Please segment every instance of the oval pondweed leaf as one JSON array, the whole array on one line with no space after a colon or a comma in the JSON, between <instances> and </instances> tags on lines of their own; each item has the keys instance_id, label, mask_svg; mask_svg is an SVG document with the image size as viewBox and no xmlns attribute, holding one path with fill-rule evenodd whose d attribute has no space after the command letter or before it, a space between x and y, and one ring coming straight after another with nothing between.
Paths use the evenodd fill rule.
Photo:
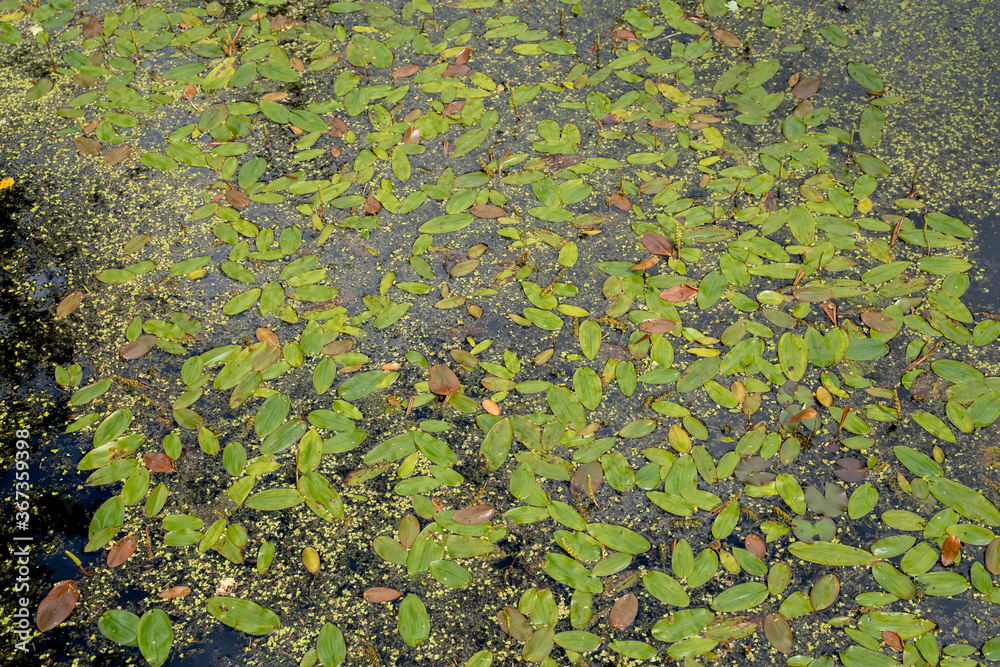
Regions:
<instances>
[{"instance_id":1,"label":"oval pondweed leaf","mask_svg":"<svg viewBox=\"0 0 1000 667\"><path fill-rule=\"evenodd\" d=\"M41 632L46 632L61 624L71 614L79 599L79 592L76 582L72 580L67 580L56 583L39 605L36 614L36 624Z\"/></svg>"},{"instance_id":2,"label":"oval pondweed leaf","mask_svg":"<svg viewBox=\"0 0 1000 667\"><path fill-rule=\"evenodd\" d=\"M429 386L431 391L438 395L448 397L457 392L461 389L461 384L457 376L451 369L446 366L438 364L430 368Z\"/></svg>"},{"instance_id":3,"label":"oval pondweed leaf","mask_svg":"<svg viewBox=\"0 0 1000 667\"><path fill-rule=\"evenodd\" d=\"M632 624L638 612L638 598L633 594L629 593L618 599L611 609L609 617L609 623L613 628L621 630L626 628Z\"/></svg>"}]
</instances>

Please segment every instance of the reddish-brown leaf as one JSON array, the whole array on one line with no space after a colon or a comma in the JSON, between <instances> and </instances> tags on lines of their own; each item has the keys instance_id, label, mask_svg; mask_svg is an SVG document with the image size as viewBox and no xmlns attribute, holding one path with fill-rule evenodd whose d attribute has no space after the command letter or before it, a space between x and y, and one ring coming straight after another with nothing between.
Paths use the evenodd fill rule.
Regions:
<instances>
[{"instance_id":1,"label":"reddish-brown leaf","mask_svg":"<svg viewBox=\"0 0 1000 667\"><path fill-rule=\"evenodd\" d=\"M786 654L790 651L793 643L793 633L786 619L780 613L772 613L764 617L763 624L763 628L767 639L772 646L781 653Z\"/></svg>"},{"instance_id":2,"label":"reddish-brown leaf","mask_svg":"<svg viewBox=\"0 0 1000 667\"><path fill-rule=\"evenodd\" d=\"M133 150L131 146L126 144L127 145L121 145L115 148L106 155L103 160L104 166L113 166L120 163L130 156Z\"/></svg>"},{"instance_id":3,"label":"reddish-brown leaf","mask_svg":"<svg viewBox=\"0 0 1000 667\"><path fill-rule=\"evenodd\" d=\"M292 68L298 72L303 72L305 68L304 62L300 59L296 57L291 57L289 60L289 64Z\"/></svg>"},{"instance_id":4,"label":"reddish-brown leaf","mask_svg":"<svg viewBox=\"0 0 1000 667\"><path fill-rule=\"evenodd\" d=\"M66 317L77 309L82 302L84 294L78 291L70 294L63 298L56 308L56 318L62 318Z\"/></svg>"},{"instance_id":5,"label":"reddish-brown leaf","mask_svg":"<svg viewBox=\"0 0 1000 667\"><path fill-rule=\"evenodd\" d=\"M631 30L622 28L614 29L614 34L616 38L626 41L634 41L638 42L639 40L636 34Z\"/></svg>"},{"instance_id":6,"label":"reddish-brown leaf","mask_svg":"<svg viewBox=\"0 0 1000 667\"><path fill-rule=\"evenodd\" d=\"M609 617L610 624L613 628L620 629L624 629L630 626L636 617L638 610L638 602L637 597L633 594L629 593L618 599L612 608Z\"/></svg>"},{"instance_id":7,"label":"reddish-brown leaf","mask_svg":"<svg viewBox=\"0 0 1000 667\"><path fill-rule=\"evenodd\" d=\"M835 303L821 303L821 308L831 321L831 322L835 327L838 326L837 307Z\"/></svg>"},{"instance_id":8,"label":"reddish-brown leaf","mask_svg":"<svg viewBox=\"0 0 1000 667\"><path fill-rule=\"evenodd\" d=\"M178 585L162 591L157 595L163 599L174 599L187 596L191 593L191 589L185 585Z\"/></svg>"},{"instance_id":9,"label":"reddish-brown leaf","mask_svg":"<svg viewBox=\"0 0 1000 667\"><path fill-rule=\"evenodd\" d=\"M416 74L421 68L415 64L409 64L395 70L392 74L393 78L407 78Z\"/></svg>"},{"instance_id":10,"label":"reddish-brown leaf","mask_svg":"<svg viewBox=\"0 0 1000 667\"><path fill-rule=\"evenodd\" d=\"M646 249L650 254L662 256L672 256L674 253L674 247L671 241L666 237L660 234L653 232L645 232L641 238L641 242Z\"/></svg>"},{"instance_id":11,"label":"reddish-brown leaf","mask_svg":"<svg viewBox=\"0 0 1000 667\"><path fill-rule=\"evenodd\" d=\"M467 101L463 100L456 100L451 102L445 106L442 112L442 115L446 116L454 114L460 112L464 107Z\"/></svg>"},{"instance_id":12,"label":"reddish-brown leaf","mask_svg":"<svg viewBox=\"0 0 1000 667\"><path fill-rule=\"evenodd\" d=\"M861 313L861 319L867 326L876 331L883 333L894 333L897 329L896 322L890 317L878 311L865 311Z\"/></svg>"},{"instance_id":13,"label":"reddish-brown leaf","mask_svg":"<svg viewBox=\"0 0 1000 667\"><path fill-rule=\"evenodd\" d=\"M370 215L374 215L378 213L382 208L381 204L378 200L374 195L369 195L364 204L364 209L366 213Z\"/></svg>"},{"instance_id":14,"label":"reddish-brown leaf","mask_svg":"<svg viewBox=\"0 0 1000 667\"><path fill-rule=\"evenodd\" d=\"M247 195L241 191L234 189L230 189L225 192L225 197L228 202L235 207L240 208L246 207L251 201Z\"/></svg>"},{"instance_id":15,"label":"reddish-brown leaf","mask_svg":"<svg viewBox=\"0 0 1000 667\"><path fill-rule=\"evenodd\" d=\"M107 555L107 564L109 568L115 568L125 563L135 551L137 546L137 540L130 534L117 542L109 551Z\"/></svg>"},{"instance_id":16,"label":"reddish-brown leaf","mask_svg":"<svg viewBox=\"0 0 1000 667\"><path fill-rule=\"evenodd\" d=\"M643 271L652 267L656 265L659 261L658 257L654 256L649 256L643 260L631 266L629 270L638 271Z\"/></svg>"},{"instance_id":17,"label":"reddish-brown leaf","mask_svg":"<svg viewBox=\"0 0 1000 667\"><path fill-rule=\"evenodd\" d=\"M751 533L745 539L745 547L748 552L762 560L766 560L767 550L765 541L759 536L757 534Z\"/></svg>"},{"instance_id":18,"label":"reddish-brown leaf","mask_svg":"<svg viewBox=\"0 0 1000 667\"><path fill-rule=\"evenodd\" d=\"M798 423L805 420L812 419L816 418L817 414L816 410L812 408L806 408L788 419L788 423Z\"/></svg>"},{"instance_id":19,"label":"reddish-brown leaf","mask_svg":"<svg viewBox=\"0 0 1000 667\"><path fill-rule=\"evenodd\" d=\"M589 496L592 491L595 495L603 483L603 469L599 461L591 461L580 466L575 470L571 477L570 484L570 489L571 493L574 497ZM589 490L588 487L588 477L589 479Z\"/></svg>"},{"instance_id":20,"label":"reddish-brown leaf","mask_svg":"<svg viewBox=\"0 0 1000 667\"><path fill-rule=\"evenodd\" d=\"M96 155L103 152L103 145L98 141L88 137L81 137L79 136L74 139L74 143L78 151L83 154L92 155Z\"/></svg>"},{"instance_id":21,"label":"reddish-brown leaf","mask_svg":"<svg viewBox=\"0 0 1000 667\"><path fill-rule=\"evenodd\" d=\"M263 342L269 345L277 346L280 342L278 336L270 329L263 327L256 328L255 334L258 341Z\"/></svg>"},{"instance_id":22,"label":"reddish-brown leaf","mask_svg":"<svg viewBox=\"0 0 1000 667\"><path fill-rule=\"evenodd\" d=\"M632 211L632 203L623 193L617 192L612 194L610 198L611 203L617 208L623 211Z\"/></svg>"},{"instance_id":23,"label":"reddish-brown leaf","mask_svg":"<svg viewBox=\"0 0 1000 667\"><path fill-rule=\"evenodd\" d=\"M158 339L155 335L147 334L138 337L134 340L127 343L120 348L120 357L125 360L134 360L140 358L149 352L155 346Z\"/></svg>"},{"instance_id":24,"label":"reddish-brown leaf","mask_svg":"<svg viewBox=\"0 0 1000 667\"><path fill-rule=\"evenodd\" d=\"M956 535L948 535L945 539L942 545L941 556L941 562L944 567L948 567L952 565L959 554L961 550L961 543L960 538Z\"/></svg>"},{"instance_id":25,"label":"reddish-brown leaf","mask_svg":"<svg viewBox=\"0 0 1000 667\"><path fill-rule=\"evenodd\" d=\"M1000 575L1000 538L994 538L987 546L984 555L984 565L989 572L994 575Z\"/></svg>"},{"instance_id":26,"label":"reddish-brown leaf","mask_svg":"<svg viewBox=\"0 0 1000 667\"><path fill-rule=\"evenodd\" d=\"M181 94L184 99L190 101L196 95L197 89L194 84L188 83L183 89Z\"/></svg>"},{"instance_id":27,"label":"reddish-brown leaf","mask_svg":"<svg viewBox=\"0 0 1000 667\"><path fill-rule=\"evenodd\" d=\"M722 29L718 29L713 32L713 37L717 42L723 46L733 48L739 47L742 43L739 37L728 31Z\"/></svg>"},{"instance_id":28,"label":"reddish-brown leaf","mask_svg":"<svg viewBox=\"0 0 1000 667\"><path fill-rule=\"evenodd\" d=\"M472 70L467 64L451 64L442 72L441 77L464 77Z\"/></svg>"},{"instance_id":29,"label":"reddish-brown leaf","mask_svg":"<svg viewBox=\"0 0 1000 667\"><path fill-rule=\"evenodd\" d=\"M84 24L82 31L83 37L90 39L99 36L103 30L103 23L96 17L90 17Z\"/></svg>"},{"instance_id":30,"label":"reddish-brown leaf","mask_svg":"<svg viewBox=\"0 0 1000 667\"><path fill-rule=\"evenodd\" d=\"M403 143L416 144L420 144L421 138L419 129L415 126L411 126L405 130L402 139Z\"/></svg>"},{"instance_id":31,"label":"reddish-brown leaf","mask_svg":"<svg viewBox=\"0 0 1000 667\"><path fill-rule=\"evenodd\" d=\"M39 605L36 614L36 622L40 632L47 632L62 623L71 614L77 603L79 597L79 593L76 582L71 580L57 582Z\"/></svg>"},{"instance_id":32,"label":"reddish-brown leaf","mask_svg":"<svg viewBox=\"0 0 1000 667\"><path fill-rule=\"evenodd\" d=\"M457 392L461 388L461 384L457 376L451 369L443 365L439 364L432 367L429 372L429 388L432 393L443 396L448 396Z\"/></svg>"},{"instance_id":33,"label":"reddish-brown leaf","mask_svg":"<svg viewBox=\"0 0 1000 667\"><path fill-rule=\"evenodd\" d=\"M167 454L160 452L147 453L143 457L143 464L151 471L157 473L166 473L174 471L174 462Z\"/></svg>"},{"instance_id":34,"label":"reddish-brown leaf","mask_svg":"<svg viewBox=\"0 0 1000 667\"><path fill-rule=\"evenodd\" d=\"M459 524L466 525L478 525L487 522L494 516L495 510L491 505L485 504L478 504L455 511L452 516L452 520Z\"/></svg>"},{"instance_id":35,"label":"reddish-brown leaf","mask_svg":"<svg viewBox=\"0 0 1000 667\"><path fill-rule=\"evenodd\" d=\"M321 348L321 353L330 356L335 356L349 351L354 346L354 341L350 339L335 340Z\"/></svg>"},{"instance_id":36,"label":"reddish-brown leaf","mask_svg":"<svg viewBox=\"0 0 1000 667\"><path fill-rule=\"evenodd\" d=\"M390 601L398 598L402 594L393 588L373 587L365 590L363 596L366 601L374 603L378 603Z\"/></svg>"},{"instance_id":37,"label":"reddish-brown leaf","mask_svg":"<svg viewBox=\"0 0 1000 667\"><path fill-rule=\"evenodd\" d=\"M686 284L682 284L663 290L660 294L660 298L669 302L685 302L697 296L698 290Z\"/></svg>"},{"instance_id":38,"label":"reddish-brown leaf","mask_svg":"<svg viewBox=\"0 0 1000 667\"><path fill-rule=\"evenodd\" d=\"M663 318L650 318L640 322L640 329L646 333L655 334L664 334L673 331L677 326L677 322Z\"/></svg>"},{"instance_id":39,"label":"reddish-brown leaf","mask_svg":"<svg viewBox=\"0 0 1000 667\"><path fill-rule=\"evenodd\" d=\"M469 210L474 217L485 219L495 219L506 215L506 210L502 207L490 204L476 204Z\"/></svg>"},{"instance_id":40,"label":"reddish-brown leaf","mask_svg":"<svg viewBox=\"0 0 1000 667\"><path fill-rule=\"evenodd\" d=\"M816 93L820 88L820 77L811 74L810 76L802 77L795 83L792 89L792 95L798 99L803 100L807 99Z\"/></svg>"},{"instance_id":41,"label":"reddish-brown leaf","mask_svg":"<svg viewBox=\"0 0 1000 667\"><path fill-rule=\"evenodd\" d=\"M674 121L669 120L660 118L661 119L656 119L648 120L647 123L650 127L657 129L669 129L674 127L678 124Z\"/></svg>"},{"instance_id":42,"label":"reddish-brown leaf","mask_svg":"<svg viewBox=\"0 0 1000 667\"><path fill-rule=\"evenodd\" d=\"M462 65L468 62L472 51L471 47L465 47L459 53L456 57L454 63L457 65Z\"/></svg>"},{"instance_id":43,"label":"reddish-brown leaf","mask_svg":"<svg viewBox=\"0 0 1000 667\"><path fill-rule=\"evenodd\" d=\"M904 647L902 639L898 633L884 629L882 632L882 639L888 646L901 653L904 651Z\"/></svg>"},{"instance_id":44,"label":"reddish-brown leaf","mask_svg":"<svg viewBox=\"0 0 1000 667\"><path fill-rule=\"evenodd\" d=\"M615 125L620 122L621 118L617 115L612 113L607 113L600 121L600 125L607 127Z\"/></svg>"}]
</instances>

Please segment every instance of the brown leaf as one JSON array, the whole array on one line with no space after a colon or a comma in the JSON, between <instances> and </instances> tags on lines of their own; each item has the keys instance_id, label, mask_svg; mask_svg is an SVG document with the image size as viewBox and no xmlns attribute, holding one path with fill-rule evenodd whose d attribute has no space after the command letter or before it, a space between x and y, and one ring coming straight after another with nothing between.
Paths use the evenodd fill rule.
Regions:
<instances>
[{"instance_id":1,"label":"brown leaf","mask_svg":"<svg viewBox=\"0 0 1000 667\"><path fill-rule=\"evenodd\" d=\"M584 156L578 155L553 154L551 155L545 155L541 157L543 163L549 170L558 170L568 168L584 160Z\"/></svg>"},{"instance_id":2,"label":"brown leaf","mask_svg":"<svg viewBox=\"0 0 1000 667\"><path fill-rule=\"evenodd\" d=\"M798 82L801 76L800 72L797 72L788 77L787 84L790 87L794 87Z\"/></svg>"},{"instance_id":3,"label":"brown leaf","mask_svg":"<svg viewBox=\"0 0 1000 667\"><path fill-rule=\"evenodd\" d=\"M125 360L134 360L140 358L149 352L155 346L158 339L156 335L147 334L138 337L122 346L119 353L121 358Z\"/></svg>"},{"instance_id":4,"label":"brown leaf","mask_svg":"<svg viewBox=\"0 0 1000 667\"><path fill-rule=\"evenodd\" d=\"M36 622L40 632L46 632L61 624L72 612L76 605L79 598L79 593L76 582L71 580L57 582L39 605L36 614Z\"/></svg>"},{"instance_id":5,"label":"brown leaf","mask_svg":"<svg viewBox=\"0 0 1000 667\"><path fill-rule=\"evenodd\" d=\"M392 74L392 78L407 78L412 76L419 72L420 68L417 64L409 64L395 70Z\"/></svg>"},{"instance_id":6,"label":"brown leaf","mask_svg":"<svg viewBox=\"0 0 1000 667\"><path fill-rule=\"evenodd\" d=\"M717 42L723 46L733 48L739 47L742 43L739 37L728 31L722 29L718 29L713 32L713 37Z\"/></svg>"},{"instance_id":7,"label":"brown leaf","mask_svg":"<svg viewBox=\"0 0 1000 667\"><path fill-rule=\"evenodd\" d=\"M459 64L454 64L449 66L442 72L441 77L465 77L472 69L466 64L457 65Z\"/></svg>"},{"instance_id":8,"label":"brown leaf","mask_svg":"<svg viewBox=\"0 0 1000 667\"><path fill-rule=\"evenodd\" d=\"M614 29L614 34L616 38L626 41L634 41L638 42L639 40L636 34L631 30L622 28Z\"/></svg>"},{"instance_id":9,"label":"brown leaf","mask_svg":"<svg viewBox=\"0 0 1000 667\"><path fill-rule=\"evenodd\" d=\"M191 589L185 585L178 585L162 591L157 595L163 599L174 599L187 596L191 593Z\"/></svg>"},{"instance_id":10,"label":"brown leaf","mask_svg":"<svg viewBox=\"0 0 1000 667\"><path fill-rule=\"evenodd\" d=\"M378 603L390 601L398 598L402 594L393 588L373 587L365 590L363 594L363 597L367 602Z\"/></svg>"},{"instance_id":11,"label":"brown leaf","mask_svg":"<svg viewBox=\"0 0 1000 667\"><path fill-rule=\"evenodd\" d=\"M240 208L246 207L250 202L249 197L241 191L234 189L228 189L225 194L225 199L235 207Z\"/></svg>"},{"instance_id":12,"label":"brown leaf","mask_svg":"<svg viewBox=\"0 0 1000 667\"><path fill-rule=\"evenodd\" d=\"M334 117L328 122L331 128L329 132L333 136L338 138L342 137L347 133L348 129L345 122L342 119Z\"/></svg>"},{"instance_id":13,"label":"brown leaf","mask_svg":"<svg viewBox=\"0 0 1000 667\"><path fill-rule=\"evenodd\" d=\"M330 356L335 356L349 351L354 346L354 341L350 339L345 339L341 340L335 340L321 348L321 353Z\"/></svg>"},{"instance_id":14,"label":"brown leaf","mask_svg":"<svg viewBox=\"0 0 1000 667\"><path fill-rule=\"evenodd\" d=\"M109 551L107 555L107 564L109 568L115 568L125 563L135 551L137 546L137 540L130 534L116 543Z\"/></svg>"},{"instance_id":15,"label":"brown leaf","mask_svg":"<svg viewBox=\"0 0 1000 667\"><path fill-rule=\"evenodd\" d=\"M370 215L374 215L378 213L382 208L381 204L378 200L374 195L369 195L364 203L364 209L366 213Z\"/></svg>"},{"instance_id":16,"label":"brown leaf","mask_svg":"<svg viewBox=\"0 0 1000 667\"><path fill-rule=\"evenodd\" d=\"M284 100L289 96L288 92L284 91L277 91L264 94L261 99L269 101L280 101Z\"/></svg>"},{"instance_id":17,"label":"brown leaf","mask_svg":"<svg viewBox=\"0 0 1000 667\"><path fill-rule=\"evenodd\" d=\"M636 617L638 610L638 598L633 594L629 593L618 599L612 608L609 617L610 624L613 628L620 629L624 629L630 626Z\"/></svg>"},{"instance_id":18,"label":"brown leaf","mask_svg":"<svg viewBox=\"0 0 1000 667\"><path fill-rule=\"evenodd\" d=\"M896 632L885 630L882 633L882 639L887 645L898 652L904 652L904 647L902 639Z\"/></svg>"},{"instance_id":19,"label":"brown leaf","mask_svg":"<svg viewBox=\"0 0 1000 667\"><path fill-rule=\"evenodd\" d=\"M460 112L464 107L467 101L463 100L456 100L451 102L445 106L442 112L442 116L448 116Z\"/></svg>"},{"instance_id":20,"label":"brown leaf","mask_svg":"<svg viewBox=\"0 0 1000 667\"><path fill-rule=\"evenodd\" d=\"M420 144L421 138L419 129L415 126L411 126L405 130L402 139L403 143L416 144Z\"/></svg>"},{"instance_id":21,"label":"brown leaf","mask_svg":"<svg viewBox=\"0 0 1000 667\"><path fill-rule=\"evenodd\" d=\"M861 313L861 319L867 326L876 331L884 333L893 333L898 330L895 320L881 312L875 311L865 311Z\"/></svg>"},{"instance_id":22,"label":"brown leaf","mask_svg":"<svg viewBox=\"0 0 1000 667\"><path fill-rule=\"evenodd\" d=\"M575 470L571 477L570 484L570 489L571 493L574 497L587 496L592 492L596 495L603 482L603 469L599 461L591 461L580 466ZM589 491L588 488L588 477L589 479Z\"/></svg>"},{"instance_id":23,"label":"brown leaf","mask_svg":"<svg viewBox=\"0 0 1000 667\"><path fill-rule=\"evenodd\" d=\"M90 155L96 155L103 152L103 145L98 141L88 137L75 137L74 143L78 151L83 154Z\"/></svg>"},{"instance_id":24,"label":"brown leaf","mask_svg":"<svg viewBox=\"0 0 1000 667\"><path fill-rule=\"evenodd\" d=\"M82 302L84 296L82 292L77 291L70 294L63 298L56 308L56 318L64 318L76 310Z\"/></svg>"},{"instance_id":25,"label":"brown leaf","mask_svg":"<svg viewBox=\"0 0 1000 667\"><path fill-rule=\"evenodd\" d=\"M117 147L108 153L103 160L103 166L112 166L120 163L130 156L133 150L130 145L125 144Z\"/></svg>"},{"instance_id":26,"label":"brown leaf","mask_svg":"<svg viewBox=\"0 0 1000 667\"><path fill-rule=\"evenodd\" d=\"M647 123L649 126L658 129L669 129L674 127L678 124L674 121L669 120L660 118L661 119L656 119L648 120Z\"/></svg>"},{"instance_id":27,"label":"brown leaf","mask_svg":"<svg viewBox=\"0 0 1000 667\"><path fill-rule=\"evenodd\" d=\"M183 89L181 94L183 99L190 101L197 94L197 89L194 85L189 83Z\"/></svg>"},{"instance_id":28,"label":"brown leaf","mask_svg":"<svg viewBox=\"0 0 1000 667\"><path fill-rule=\"evenodd\" d=\"M697 296L698 290L686 284L682 284L663 290L660 294L660 298L669 302L685 302Z\"/></svg>"},{"instance_id":29,"label":"brown leaf","mask_svg":"<svg viewBox=\"0 0 1000 667\"><path fill-rule=\"evenodd\" d=\"M677 322L663 318L650 318L640 322L640 329L646 333L655 334L664 334L673 331L677 326Z\"/></svg>"},{"instance_id":30,"label":"brown leaf","mask_svg":"<svg viewBox=\"0 0 1000 667\"><path fill-rule=\"evenodd\" d=\"M632 203L623 193L617 192L611 195L610 200L614 206L623 211L632 211Z\"/></svg>"},{"instance_id":31,"label":"brown leaf","mask_svg":"<svg viewBox=\"0 0 1000 667\"><path fill-rule=\"evenodd\" d=\"M674 252L674 247L671 241L666 237L660 234L653 232L645 232L641 238L641 242L646 249L650 254L662 256L673 256Z\"/></svg>"},{"instance_id":32,"label":"brown leaf","mask_svg":"<svg viewBox=\"0 0 1000 667\"><path fill-rule=\"evenodd\" d=\"M488 413L494 416L499 416L501 412L499 405L491 399L484 399L482 402L483 409Z\"/></svg>"},{"instance_id":33,"label":"brown leaf","mask_svg":"<svg viewBox=\"0 0 1000 667\"><path fill-rule=\"evenodd\" d=\"M812 408L806 408L790 418L788 420L789 423L798 423L805 420L812 419L816 418L817 414L816 410Z\"/></svg>"},{"instance_id":34,"label":"brown leaf","mask_svg":"<svg viewBox=\"0 0 1000 667\"><path fill-rule=\"evenodd\" d=\"M807 99L819 91L820 87L820 77L813 75L800 78L798 82L794 84L792 91L792 95L798 99L803 100Z\"/></svg>"},{"instance_id":35,"label":"brown leaf","mask_svg":"<svg viewBox=\"0 0 1000 667\"><path fill-rule=\"evenodd\" d=\"M99 36L103 30L103 22L96 17L92 17L84 23L82 31L84 37L90 39Z\"/></svg>"},{"instance_id":36,"label":"brown leaf","mask_svg":"<svg viewBox=\"0 0 1000 667\"><path fill-rule=\"evenodd\" d=\"M471 207L470 212L474 217L485 219L495 219L506 215L506 210L502 207L490 204L477 204Z\"/></svg>"},{"instance_id":37,"label":"brown leaf","mask_svg":"<svg viewBox=\"0 0 1000 667\"><path fill-rule=\"evenodd\" d=\"M467 47L463 48L456 57L454 63L456 65L462 65L468 62L472 51L471 47Z\"/></svg>"},{"instance_id":38,"label":"brown leaf","mask_svg":"<svg viewBox=\"0 0 1000 667\"><path fill-rule=\"evenodd\" d=\"M621 118L617 115L612 113L608 113L599 121L602 126L607 127L615 125L620 122Z\"/></svg>"},{"instance_id":39,"label":"brown leaf","mask_svg":"<svg viewBox=\"0 0 1000 667\"><path fill-rule=\"evenodd\" d=\"M643 271L650 268L654 266L659 262L659 258L655 256L650 256L645 259L631 266L629 270L638 271Z\"/></svg>"},{"instance_id":40,"label":"brown leaf","mask_svg":"<svg viewBox=\"0 0 1000 667\"><path fill-rule=\"evenodd\" d=\"M477 525L482 524L490 520L494 516L495 510L491 505L485 504L478 504L455 511L452 516L452 520L461 525Z\"/></svg>"},{"instance_id":41,"label":"brown leaf","mask_svg":"<svg viewBox=\"0 0 1000 667\"><path fill-rule=\"evenodd\" d=\"M772 646L781 653L786 654L790 651L793 643L793 633L786 619L780 613L772 613L764 617L763 624L763 628L767 639Z\"/></svg>"},{"instance_id":42,"label":"brown leaf","mask_svg":"<svg viewBox=\"0 0 1000 667\"><path fill-rule=\"evenodd\" d=\"M432 367L429 372L429 388L432 393L443 396L449 396L459 391L462 386L457 376L451 369L443 365L439 364Z\"/></svg>"},{"instance_id":43,"label":"brown leaf","mask_svg":"<svg viewBox=\"0 0 1000 667\"><path fill-rule=\"evenodd\" d=\"M167 454L160 452L153 452L143 455L143 464L151 471L157 473L166 473L175 471L173 460Z\"/></svg>"},{"instance_id":44,"label":"brown leaf","mask_svg":"<svg viewBox=\"0 0 1000 667\"><path fill-rule=\"evenodd\" d=\"M745 547L748 552L762 560L766 560L767 550L765 541L759 536L751 532L745 539Z\"/></svg>"},{"instance_id":45,"label":"brown leaf","mask_svg":"<svg viewBox=\"0 0 1000 667\"><path fill-rule=\"evenodd\" d=\"M838 326L837 308L836 304L831 302L832 303L825 303L821 304L821 308L831 321L834 327Z\"/></svg>"},{"instance_id":46,"label":"brown leaf","mask_svg":"<svg viewBox=\"0 0 1000 667\"><path fill-rule=\"evenodd\" d=\"M944 567L948 567L952 565L959 554L961 550L961 543L960 538L956 535L948 535L945 539L942 545L941 556L941 562Z\"/></svg>"},{"instance_id":47,"label":"brown leaf","mask_svg":"<svg viewBox=\"0 0 1000 667\"><path fill-rule=\"evenodd\" d=\"M721 118L716 116L702 113L697 113L692 115L691 119L698 121L711 124L721 122Z\"/></svg>"},{"instance_id":48,"label":"brown leaf","mask_svg":"<svg viewBox=\"0 0 1000 667\"><path fill-rule=\"evenodd\" d=\"M300 73L304 71L305 66L302 60L296 57L291 57L289 60L289 65L295 70Z\"/></svg>"},{"instance_id":49,"label":"brown leaf","mask_svg":"<svg viewBox=\"0 0 1000 667\"><path fill-rule=\"evenodd\" d=\"M263 327L256 328L255 334L258 341L263 342L269 345L277 346L280 342L278 336L270 329Z\"/></svg>"}]
</instances>

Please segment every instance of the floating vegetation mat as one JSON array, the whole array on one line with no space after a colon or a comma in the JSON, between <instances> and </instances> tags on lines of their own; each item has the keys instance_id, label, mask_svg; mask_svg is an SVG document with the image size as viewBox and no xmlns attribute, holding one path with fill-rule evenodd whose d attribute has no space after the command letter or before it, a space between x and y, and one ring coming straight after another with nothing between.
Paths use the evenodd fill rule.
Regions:
<instances>
[{"instance_id":1,"label":"floating vegetation mat","mask_svg":"<svg viewBox=\"0 0 1000 667\"><path fill-rule=\"evenodd\" d=\"M43 368L61 388L62 435L47 462L64 466L60 484L99 493L82 541L52 539L46 558L79 565L74 580L48 581L34 603L46 664L80 664L99 654L111 664L464 665L788 664L798 666L971 665L1000 659L1000 490L996 474L1000 378L989 373L1000 319L969 308L971 226L924 196L927 174L898 172L881 153L903 99L853 41L856 30L835 9L819 25L805 8L743 0L645 4L485 0L229 4L150 0L118 5L0 1L0 40L36 74L17 91L19 105L47 122L60 167L102 184L79 200L94 216L77 239L82 255L51 307L58 328L81 340L77 358ZM29 174L13 174L0 197L24 193ZM233 641L222 657L211 648L221 634Z\"/></svg>"}]
</instances>

